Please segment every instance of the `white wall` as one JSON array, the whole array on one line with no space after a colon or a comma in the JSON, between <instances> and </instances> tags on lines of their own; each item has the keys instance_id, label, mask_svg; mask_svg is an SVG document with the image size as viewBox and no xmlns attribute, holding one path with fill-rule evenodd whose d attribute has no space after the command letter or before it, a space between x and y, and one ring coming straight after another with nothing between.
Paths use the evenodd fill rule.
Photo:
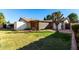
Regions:
<instances>
[{"instance_id":1,"label":"white wall","mask_svg":"<svg viewBox=\"0 0 79 59\"><path fill-rule=\"evenodd\" d=\"M20 21L16 22L14 24L14 29L17 30L24 30L24 29L28 28L28 27L27 23Z\"/></svg>"},{"instance_id":2,"label":"white wall","mask_svg":"<svg viewBox=\"0 0 79 59\"><path fill-rule=\"evenodd\" d=\"M49 23L39 22L39 29L45 29L47 27Z\"/></svg>"},{"instance_id":3,"label":"white wall","mask_svg":"<svg viewBox=\"0 0 79 59\"><path fill-rule=\"evenodd\" d=\"M58 28L58 30L61 30L62 28L62 23L59 23Z\"/></svg>"},{"instance_id":4,"label":"white wall","mask_svg":"<svg viewBox=\"0 0 79 59\"><path fill-rule=\"evenodd\" d=\"M59 23L58 28L58 30L61 30L62 28L62 23ZM56 26L54 22L53 25L53 29L56 30Z\"/></svg>"},{"instance_id":5,"label":"white wall","mask_svg":"<svg viewBox=\"0 0 79 59\"><path fill-rule=\"evenodd\" d=\"M56 27L55 23L53 23L53 24L53 28L55 31Z\"/></svg>"},{"instance_id":6,"label":"white wall","mask_svg":"<svg viewBox=\"0 0 79 59\"><path fill-rule=\"evenodd\" d=\"M69 21L67 20L65 20L64 23L69 23Z\"/></svg>"}]
</instances>

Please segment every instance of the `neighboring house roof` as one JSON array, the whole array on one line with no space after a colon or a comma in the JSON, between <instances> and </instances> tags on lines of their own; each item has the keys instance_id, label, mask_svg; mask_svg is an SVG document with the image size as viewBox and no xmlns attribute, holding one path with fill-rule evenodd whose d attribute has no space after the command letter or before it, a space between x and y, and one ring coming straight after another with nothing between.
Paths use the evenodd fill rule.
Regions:
<instances>
[{"instance_id":1,"label":"neighboring house roof","mask_svg":"<svg viewBox=\"0 0 79 59\"><path fill-rule=\"evenodd\" d=\"M70 23L70 22L69 18L65 18L64 21L64 23Z\"/></svg>"},{"instance_id":2,"label":"neighboring house roof","mask_svg":"<svg viewBox=\"0 0 79 59\"><path fill-rule=\"evenodd\" d=\"M25 20L23 21L29 22L33 20L30 18L20 18L19 21Z\"/></svg>"},{"instance_id":3,"label":"neighboring house roof","mask_svg":"<svg viewBox=\"0 0 79 59\"><path fill-rule=\"evenodd\" d=\"M65 20L64 23L69 23L69 21L67 20Z\"/></svg>"}]
</instances>

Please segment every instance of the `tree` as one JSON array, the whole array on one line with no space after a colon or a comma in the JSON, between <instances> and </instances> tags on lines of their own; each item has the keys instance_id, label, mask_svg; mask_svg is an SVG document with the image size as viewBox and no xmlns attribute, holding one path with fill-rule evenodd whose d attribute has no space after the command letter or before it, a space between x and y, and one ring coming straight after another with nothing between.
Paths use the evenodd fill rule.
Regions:
<instances>
[{"instance_id":1,"label":"tree","mask_svg":"<svg viewBox=\"0 0 79 59\"><path fill-rule=\"evenodd\" d=\"M73 31L75 36L76 42L78 42L78 34L79 24L71 24L72 23L76 22L78 19L78 15L75 13L71 13L68 15L68 19L69 18L72 31Z\"/></svg>"},{"instance_id":2,"label":"tree","mask_svg":"<svg viewBox=\"0 0 79 59\"><path fill-rule=\"evenodd\" d=\"M44 17L44 20L51 20L52 16L50 15L46 15L48 16Z\"/></svg>"},{"instance_id":3,"label":"tree","mask_svg":"<svg viewBox=\"0 0 79 59\"><path fill-rule=\"evenodd\" d=\"M78 15L76 13L72 13L68 15L68 17L70 20L70 22L76 22L78 19Z\"/></svg>"},{"instance_id":4,"label":"tree","mask_svg":"<svg viewBox=\"0 0 79 59\"><path fill-rule=\"evenodd\" d=\"M52 15L51 17L51 15L47 15L47 20L51 20Z\"/></svg>"},{"instance_id":5,"label":"tree","mask_svg":"<svg viewBox=\"0 0 79 59\"><path fill-rule=\"evenodd\" d=\"M9 26L10 22L11 21L9 21L5 23L7 23Z\"/></svg>"},{"instance_id":6,"label":"tree","mask_svg":"<svg viewBox=\"0 0 79 59\"><path fill-rule=\"evenodd\" d=\"M0 13L0 25L2 25L6 23L5 18L3 14L4 13Z\"/></svg>"},{"instance_id":7,"label":"tree","mask_svg":"<svg viewBox=\"0 0 79 59\"><path fill-rule=\"evenodd\" d=\"M48 20L45 18L44 16L44 20Z\"/></svg>"},{"instance_id":8,"label":"tree","mask_svg":"<svg viewBox=\"0 0 79 59\"><path fill-rule=\"evenodd\" d=\"M56 31L59 32L58 30L58 26L59 24L63 19L64 18L62 13L59 11L52 13L53 20L55 23L56 27Z\"/></svg>"},{"instance_id":9,"label":"tree","mask_svg":"<svg viewBox=\"0 0 79 59\"><path fill-rule=\"evenodd\" d=\"M47 15L47 17L43 19L46 20L52 20L52 22L54 22L56 26L56 31L59 32L58 30L58 26L60 22L64 19L63 14L59 11L55 11L57 12L53 12L51 15Z\"/></svg>"}]
</instances>

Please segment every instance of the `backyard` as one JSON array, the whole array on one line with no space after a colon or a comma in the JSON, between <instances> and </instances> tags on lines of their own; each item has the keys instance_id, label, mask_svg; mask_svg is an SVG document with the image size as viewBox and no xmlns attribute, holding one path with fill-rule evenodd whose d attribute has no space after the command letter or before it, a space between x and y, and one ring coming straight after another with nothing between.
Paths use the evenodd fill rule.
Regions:
<instances>
[{"instance_id":1,"label":"backyard","mask_svg":"<svg viewBox=\"0 0 79 59\"><path fill-rule=\"evenodd\" d=\"M17 50L15 49L21 50L19 49L24 50L48 50L46 49L51 50L69 50L71 47L71 35L66 33L57 33L59 32L44 30L46 31L18 31L4 30L0 30L0 50Z\"/></svg>"}]
</instances>

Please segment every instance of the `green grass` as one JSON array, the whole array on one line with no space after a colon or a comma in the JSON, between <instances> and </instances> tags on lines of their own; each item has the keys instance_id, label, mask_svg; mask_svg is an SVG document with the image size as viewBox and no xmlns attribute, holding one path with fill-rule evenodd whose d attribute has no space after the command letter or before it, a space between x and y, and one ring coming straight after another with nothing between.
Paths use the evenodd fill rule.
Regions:
<instances>
[{"instance_id":1,"label":"green grass","mask_svg":"<svg viewBox=\"0 0 79 59\"><path fill-rule=\"evenodd\" d=\"M39 49L70 49L70 44L71 46L70 41L71 43L70 35L68 34L61 33L57 33L53 31L54 32L48 31L40 31L34 32L36 31L31 32L21 31L6 31L8 30L4 31L6 30L1 30L0 33L0 50L13 50L17 49L22 48L25 46L27 47L23 49L34 49L32 48Z\"/></svg>"},{"instance_id":2,"label":"green grass","mask_svg":"<svg viewBox=\"0 0 79 59\"><path fill-rule=\"evenodd\" d=\"M32 44L27 45L22 48L19 49L24 50L70 50L71 44L71 38L70 34L60 33L55 33L57 32L53 33L50 35L48 35L48 36L41 39L37 41L30 43Z\"/></svg>"}]
</instances>

